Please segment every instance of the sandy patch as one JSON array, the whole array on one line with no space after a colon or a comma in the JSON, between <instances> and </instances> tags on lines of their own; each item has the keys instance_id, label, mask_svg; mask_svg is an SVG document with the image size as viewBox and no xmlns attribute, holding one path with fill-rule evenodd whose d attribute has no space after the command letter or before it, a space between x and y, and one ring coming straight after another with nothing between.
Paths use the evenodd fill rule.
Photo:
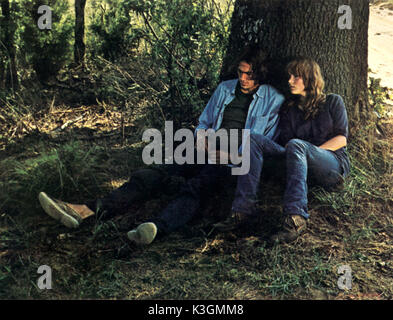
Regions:
<instances>
[{"instance_id":1,"label":"sandy patch","mask_svg":"<svg viewBox=\"0 0 393 320\"><path fill-rule=\"evenodd\" d=\"M368 63L371 70L369 76L377 78L381 78L381 85L393 88L393 11L388 9L381 8L381 5L370 7L369 34L369 52Z\"/></svg>"}]
</instances>

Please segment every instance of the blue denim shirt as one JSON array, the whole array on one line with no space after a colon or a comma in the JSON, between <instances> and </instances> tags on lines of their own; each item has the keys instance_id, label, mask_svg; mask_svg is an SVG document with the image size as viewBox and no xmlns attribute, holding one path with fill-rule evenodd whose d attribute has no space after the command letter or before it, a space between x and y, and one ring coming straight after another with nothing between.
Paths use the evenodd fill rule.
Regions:
<instances>
[{"instance_id":1,"label":"blue denim shirt","mask_svg":"<svg viewBox=\"0 0 393 320\"><path fill-rule=\"evenodd\" d=\"M251 134L258 134L263 135L271 139L276 140L279 135L278 129L279 115L279 109L284 100L284 96L277 91L276 89L269 85L261 85L256 92L250 105L245 125L245 129L249 129ZM210 128L216 131L220 128L223 119L223 115L226 107L235 97L235 92L238 81L238 79L221 82L210 99L204 110L199 118L199 124L195 130L195 137L198 130L202 129L206 130Z\"/></svg>"}]
</instances>

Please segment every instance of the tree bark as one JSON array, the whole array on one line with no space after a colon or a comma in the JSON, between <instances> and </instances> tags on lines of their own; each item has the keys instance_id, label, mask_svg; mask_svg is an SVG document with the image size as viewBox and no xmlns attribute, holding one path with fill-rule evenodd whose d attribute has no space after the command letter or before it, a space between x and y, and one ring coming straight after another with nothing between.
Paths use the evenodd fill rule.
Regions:
<instances>
[{"instance_id":1,"label":"tree bark","mask_svg":"<svg viewBox=\"0 0 393 320\"><path fill-rule=\"evenodd\" d=\"M295 56L307 56L313 58L320 64L326 85L325 91L339 94L344 98L349 116L351 134L356 134L358 128L363 126L373 117L373 113L368 110L368 66L367 62L368 54L368 36L369 0L346 0L345 4L350 7L352 14L352 29L340 29L338 23L339 19L344 16L344 12L339 13L339 7L343 5L342 0L236 0L232 21L232 26L227 53L222 72L221 79L227 78L230 65L245 45L252 45L266 52L270 70L268 82L286 93L287 77L283 72L285 64Z\"/></svg>"},{"instance_id":2,"label":"tree bark","mask_svg":"<svg viewBox=\"0 0 393 320\"><path fill-rule=\"evenodd\" d=\"M16 65L16 59L15 61L16 53L14 43L13 32L12 28L14 24L11 17L9 0L1 0L1 4L2 14L4 18L2 26L4 34L4 38L0 39L2 43L0 45L2 50L5 50L6 59L8 59L8 63L5 63L5 87L14 91L18 89L18 79Z\"/></svg>"},{"instance_id":3,"label":"tree bark","mask_svg":"<svg viewBox=\"0 0 393 320\"><path fill-rule=\"evenodd\" d=\"M74 56L74 60L77 65L84 64L85 48L84 40L85 14L85 10L86 0L75 0L75 35Z\"/></svg>"}]
</instances>

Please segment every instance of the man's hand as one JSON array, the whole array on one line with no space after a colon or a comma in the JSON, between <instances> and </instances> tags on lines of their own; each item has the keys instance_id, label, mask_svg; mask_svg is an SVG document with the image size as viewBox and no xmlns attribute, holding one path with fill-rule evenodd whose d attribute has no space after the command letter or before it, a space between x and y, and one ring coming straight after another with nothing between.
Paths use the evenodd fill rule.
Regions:
<instances>
[{"instance_id":1,"label":"man's hand","mask_svg":"<svg viewBox=\"0 0 393 320\"><path fill-rule=\"evenodd\" d=\"M196 147L197 151L208 151L208 139L206 136L205 139L201 139L197 138L197 140Z\"/></svg>"},{"instance_id":2,"label":"man's hand","mask_svg":"<svg viewBox=\"0 0 393 320\"><path fill-rule=\"evenodd\" d=\"M213 151L208 153L208 158L212 163L221 164L227 164L231 162L230 154L226 152L218 150L219 151Z\"/></svg>"}]
</instances>

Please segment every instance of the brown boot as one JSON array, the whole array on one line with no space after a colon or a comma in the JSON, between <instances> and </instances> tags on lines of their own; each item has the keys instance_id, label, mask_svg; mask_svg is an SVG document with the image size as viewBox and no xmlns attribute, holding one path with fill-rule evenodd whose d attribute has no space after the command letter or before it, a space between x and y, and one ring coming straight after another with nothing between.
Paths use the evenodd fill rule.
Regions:
<instances>
[{"instance_id":1,"label":"brown boot","mask_svg":"<svg viewBox=\"0 0 393 320\"><path fill-rule=\"evenodd\" d=\"M213 224L214 227L223 232L231 231L238 228L244 224L249 219L249 215L245 214L246 213L234 212L232 211L228 218L225 220L215 224Z\"/></svg>"},{"instance_id":2,"label":"brown boot","mask_svg":"<svg viewBox=\"0 0 393 320\"><path fill-rule=\"evenodd\" d=\"M300 215L289 215L285 217L283 225L283 230L276 234L271 237L272 242L280 243L284 243L284 242L288 243L293 241L297 239L301 234L305 232L307 225L306 219Z\"/></svg>"}]
</instances>

